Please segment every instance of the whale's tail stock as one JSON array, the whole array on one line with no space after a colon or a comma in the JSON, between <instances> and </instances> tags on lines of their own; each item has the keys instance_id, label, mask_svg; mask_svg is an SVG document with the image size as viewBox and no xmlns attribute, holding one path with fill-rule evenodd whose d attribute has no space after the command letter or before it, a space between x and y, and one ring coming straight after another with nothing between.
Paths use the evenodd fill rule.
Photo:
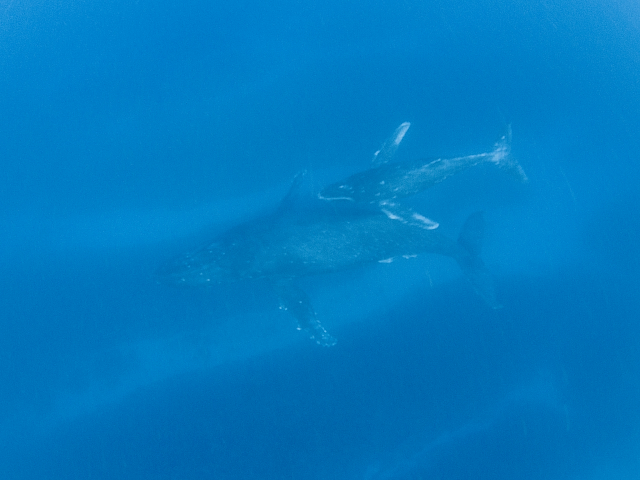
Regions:
<instances>
[{"instance_id":1,"label":"whale's tail stock","mask_svg":"<svg viewBox=\"0 0 640 480\"><path fill-rule=\"evenodd\" d=\"M511 154L511 146L512 132L511 125L509 125L506 134L499 139L495 144L494 149L491 153L490 161L492 162L504 171L524 183L528 182L528 177L519 163L515 160Z\"/></svg>"}]
</instances>

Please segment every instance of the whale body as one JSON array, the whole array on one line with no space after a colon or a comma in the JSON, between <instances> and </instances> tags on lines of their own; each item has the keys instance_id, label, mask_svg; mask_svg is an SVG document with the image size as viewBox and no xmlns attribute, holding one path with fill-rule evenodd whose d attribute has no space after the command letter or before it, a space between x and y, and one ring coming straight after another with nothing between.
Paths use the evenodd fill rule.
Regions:
<instances>
[{"instance_id":1,"label":"whale body","mask_svg":"<svg viewBox=\"0 0 640 480\"><path fill-rule=\"evenodd\" d=\"M491 276L480 257L484 228L483 214L478 212L468 216L457 241L446 237L437 230L438 223L397 203L398 199L416 194L456 173L486 162L493 163L523 181L528 180L521 167L510 155L511 131L498 141L491 152L434 161L390 162L411 124L405 122L399 126L375 154L372 168L325 187L315 196L300 197L303 174L297 176L289 192L274 213L241 224L223 233L202 247L177 257L160 268L157 273L164 283L183 286L207 286L247 279L265 278L271 283L280 299L282 308L288 311L297 319L300 329L306 330L317 343L327 346L335 345L335 340L322 326L306 293L297 286L296 279L306 276L341 271L373 263L387 263L396 257L411 257L425 253L443 255L454 259L485 303L492 308L499 308Z\"/></svg>"},{"instance_id":2,"label":"whale body","mask_svg":"<svg viewBox=\"0 0 640 480\"><path fill-rule=\"evenodd\" d=\"M452 158L441 158L434 160L417 160L402 162L389 162L410 125L405 121L374 155L373 168L354 174L343 180L323 188L317 197L323 200L347 200L355 202L385 205L398 199L414 195L427 189L453 175L480 164L490 163L507 172L522 182L527 182L528 178L520 165L511 155L511 130L496 143L493 150L489 152Z\"/></svg>"},{"instance_id":3,"label":"whale body","mask_svg":"<svg viewBox=\"0 0 640 480\"><path fill-rule=\"evenodd\" d=\"M319 344L329 346L336 341L321 325L306 294L296 284L296 278L317 274L341 271L373 263L384 263L395 257L409 257L426 253L443 255L453 258L460 266L480 296L493 308L498 307L491 277L479 256L480 246L484 224L481 212L470 215L457 242L436 231L417 227L394 219L377 209L348 206L342 209L328 208L326 203L315 200L304 208L282 206L274 213L252 221L243 223L223 233L202 247L173 259L157 271L164 283L185 286L207 286L247 279L266 278L271 282L280 299L283 308L291 313L298 321L300 328L306 330Z\"/></svg>"}]
</instances>

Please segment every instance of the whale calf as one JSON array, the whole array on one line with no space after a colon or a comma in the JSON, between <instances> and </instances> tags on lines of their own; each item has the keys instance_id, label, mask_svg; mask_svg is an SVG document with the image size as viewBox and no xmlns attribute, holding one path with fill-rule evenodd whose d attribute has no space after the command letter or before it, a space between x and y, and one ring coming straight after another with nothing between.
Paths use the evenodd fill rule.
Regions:
<instances>
[{"instance_id":1,"label":"whale calf","mask_svg":"<svg viewBox=\"0 0 640 480\"><path fill-rule=\"evenodd\" d=\"M494 145L494 149L490 152L451 158L441 158L434 160L416 160L404 162L389 162L410 126L409 122L405 122L396 129L392 135L374 155L373 167L365 171L354 174L339 182L334 183L322 189L318 195L320 199L329 201L336 200L346 200L355 202L387 205L399 199L417 194L455 174L477 165L488 163L495 165L523 182L528 180L524 171L517 161L511 157L511 129Z\"/></svg>"}]
</instances>

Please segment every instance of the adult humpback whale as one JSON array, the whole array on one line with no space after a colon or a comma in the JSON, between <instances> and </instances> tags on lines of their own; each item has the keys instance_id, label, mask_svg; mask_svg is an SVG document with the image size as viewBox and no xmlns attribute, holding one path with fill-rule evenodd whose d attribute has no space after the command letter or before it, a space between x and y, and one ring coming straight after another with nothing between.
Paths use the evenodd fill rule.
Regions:
<instances>
[{"instance_id":1,"label":"adult humpback whale","mask_svg":"<svg viewBox=\"0 0 640 480\"><path fill-rule=\"evenodd\" d=\"M436 231L397 221L371 205L348 203L337 205L310 198L304 206L297 194L302 178L299 174L289 193L275 212L262 218L241 224L222 234L204 247L176 258L159 269L158 274L165 283L188 286L201 286L254 278L265 278L271 281L281 301L281 305L297 319L300 328L306 330L320 345L331 346L336 340L322 327L306 294L296 284L296 278L309 275L339 271L369 263L386 262L395 257L431 253L445 255L455 259L480 296L493 308L498 307L491 278L479 255L484 225L481 213L472 214L467 220L457 241L451 240Z\"/></svg>"}]
</instances>

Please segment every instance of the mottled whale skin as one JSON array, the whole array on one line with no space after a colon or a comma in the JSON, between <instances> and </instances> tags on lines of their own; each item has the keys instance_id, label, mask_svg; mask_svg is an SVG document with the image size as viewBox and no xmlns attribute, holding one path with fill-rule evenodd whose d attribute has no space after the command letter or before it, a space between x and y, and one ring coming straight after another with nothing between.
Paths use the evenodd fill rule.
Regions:
<instances>
[{"instance_id":1,"label":"mottled whale skin","mask_svg":"<svg viewBox=\"0 0 640 480\"><path fill-rule=\"evenodd\" d=\"M405 162L388 163L409 127L409 123L405 122L396 130L392 136L374 156L374 167L370 169L350 176L342 181L334 183L322 189L318 196L321 200L347 200L355 202L385 205L398 199L414 195L440 182L453 175L480 164L487 163L493 164L506 171L521 181L526 183L527 177L521 166L511 157L510 150L511 130L497 142L491 152L452 158L444 158L433 160L417 160ZM379 161L383 155L383 162Z\"/></svg>"},{"instance_id":2,"label":"mottled whale skin","mask_svg":"<svg viewBox=\"0 0 640 480\"><path fill-rule=\"evenodd\" d=\"M321 345L332 346L336 341L321 325L307 295L294 283L298 277L340 271L372 263L387 263L397 256L410 257L425 253L444 255L455 259L476 291L491 308L498 308L492 279L480 257L484 223L481 213L472 214L465 223L456 242L437 232L438 223L397 204L395 200L418 193L452 175L476 165L489 162L513 174L522 181L528 180L521 167L510 155L510 132L499 141L491 152L455 158L397 163L389 163L410 126L406 121L396 129L392 135L374 155L374 167L324 188L316 197L302 201L299 191L303 175L298 175L291 189L275 213L237 226L222 234L204 247L181 256L163 266L157 273L165 283L187 286L206 286L246 279L267 278L275 288L283 307L297 319L300 327ZM350 200L346 202L329 202L332 200Z\"/></svg>"},{"instance_id":3,"label":"mottled whale skin","mask_svg":"<svg viewBox=\"0 0 640 480\"><path fill-rule=\"evenodd\" d=\"M335 339L325 331L318 320L307 296L295 283L296 278L310 275L340 271L377 262L385 262L394 257L411 256L426 253L445 255L456 260L479 294L492 307L498 307L491 278L479 256L483 225L482 215L478 213L469 217L457 242L437 232L393 220L376 208L350 207L338 210L334 207L328 208L328 204L316 200L306 209L282 207L275 213L254 221L243 223L227 231L202 248L181 256L163 266L158 272L164 283L187 286L205 286L254 278L266 278L270 280L279 296L284 309L288 310L319 344L329 346L335 344Z\"/></svg>"}]
</instances>

